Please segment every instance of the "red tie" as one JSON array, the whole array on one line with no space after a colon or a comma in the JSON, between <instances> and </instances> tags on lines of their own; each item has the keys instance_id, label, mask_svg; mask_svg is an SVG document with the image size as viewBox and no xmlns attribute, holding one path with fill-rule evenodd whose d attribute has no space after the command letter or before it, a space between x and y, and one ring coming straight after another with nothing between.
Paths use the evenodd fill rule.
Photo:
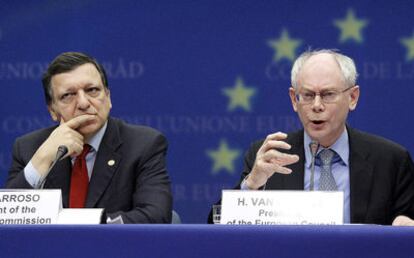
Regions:
<instances>
[{"instance_id":1,"label":"red tie","mask_svg":"<svg viewBox=\"0 0 414 258\"><path fill-rule=\"evenodd\" d=\"M85 143L82 153L78 156L77 156L72 169L70 189L70 193L69 206L71 208L82 208L85 206L85 202L88 190L89 179L88 174L86 160L85 158L89 151L91 146Z\"/></svg>"}]
</instances>

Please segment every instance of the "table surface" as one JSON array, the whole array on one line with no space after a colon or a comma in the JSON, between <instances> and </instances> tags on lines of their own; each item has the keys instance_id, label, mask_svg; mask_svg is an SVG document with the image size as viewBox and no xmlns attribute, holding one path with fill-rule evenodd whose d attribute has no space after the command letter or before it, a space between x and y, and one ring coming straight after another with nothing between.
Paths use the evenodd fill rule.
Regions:
<instances>
[{"instance_id":1,"label":"table surface","mask_svg":"<svg viewBox=\"0 0 414 258\"><path fill-rule=\"evenodd\" d=\"M183 224L179 225L29 225L6 225L0 226L0 257L153 257L307 257L414 257L414 228L368 225L316 226L247 226Z\"/></svg>"}]
</instances>

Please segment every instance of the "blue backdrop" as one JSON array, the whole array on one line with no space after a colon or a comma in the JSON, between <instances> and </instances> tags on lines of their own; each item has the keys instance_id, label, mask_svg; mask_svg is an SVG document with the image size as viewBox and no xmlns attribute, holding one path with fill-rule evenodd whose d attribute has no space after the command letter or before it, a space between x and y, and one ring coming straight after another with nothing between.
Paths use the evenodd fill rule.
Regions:
<instances>
[{"instance_id":1,"label":"blue backdrop","mask_svg":"<svg viewBox=\"0 0 414 258\"><path fill-rule=\"evenodd\" d=\"M21 1L3 0L0 4L0 89L1 93L0 126L0 183L4 184L10 163L12 143L16 137L33 130L52 124L44 102L40 78L47 64L59 53L67 51L81 51L91 54L104 64L108 72L113 106L112 114L133 123L149 125L162 131L169 140L168 168L173 183L174 205L185 223L204 223L211 204L218 199L222 188L234 186L241 172L243 154L251 142L275 131L291 131L301 126L289 103L288 91L292 61L298 54L308 48L336 48L355 58L360 75L358 82L361 89L361 98L357 110L350 115L349 122L352 126L389 138L403 145L414 153L414 139L411 135L414 120L412 115L414 66L414 26L412 18L414 6L413 1L338 1L238 0L116 1L89 0L69 1Z\"/></svg>"}]
</instances>

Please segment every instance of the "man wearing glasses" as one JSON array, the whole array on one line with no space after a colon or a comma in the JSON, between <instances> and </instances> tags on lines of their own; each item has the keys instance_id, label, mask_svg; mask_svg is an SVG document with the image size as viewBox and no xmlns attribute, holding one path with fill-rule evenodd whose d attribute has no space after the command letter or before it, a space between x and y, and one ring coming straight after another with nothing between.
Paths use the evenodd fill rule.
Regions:
<instances>
[{"instance_id":1,"label":"man wearing glasses","mask_svg":"<svg viewBox=\"0 0 414 258\"><path fill-rule=\"evenodd\" d=\"M388 140L356 130L346 125L347 114L356 108L360 93L360 89L356 82L357 74L355 64L351 58L331 50L320 50L318 51L308 51L300 55L294 63L291 73L292 86L288 89L294 111L298 114L304 129L288 134L278 132L267 136L265 140L254 143L245 156L245 165L239 186L242 189L314 190L344 191L344 223L360 223L393 225L413 225L414 209L414 166L408 151L401 146ZM329 160L329 165L325 165L322 160Z\"/></svg>"}]
</instances>

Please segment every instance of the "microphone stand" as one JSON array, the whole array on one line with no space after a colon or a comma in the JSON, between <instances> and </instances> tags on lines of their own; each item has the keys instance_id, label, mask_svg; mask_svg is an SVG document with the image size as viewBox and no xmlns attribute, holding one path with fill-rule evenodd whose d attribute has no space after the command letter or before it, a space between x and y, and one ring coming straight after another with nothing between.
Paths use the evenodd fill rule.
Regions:
<instances>
[{"instance_id":1,"label":"microphone stand","mask_svg":"<svg viewBox=\"0 0 414 258\"><path fill-rule=\"evenodd\" d=\"M314 182L315 164L315 160L317 152L319 148L319 143L315 141L312 141L309 145L309 146L311 153L312 158L311 161L311 167L310 184L310 191L313 191L314 189Z\"/></svg>"},{"instance_id":2,"label":"microphone stand","mask_svg":"<svg viewBox=\"0 0 414 258\"><path fill-rule=\"evenodd\" d=\"M39 189L43 189L46 179L47 176L58 161L67 154L68 150L68 149L66 146L62 145L60 146L59 146L57 151L56 156L54 160L50 166L47 172L45 177L41 179L40 183L37 185L39 185Z\"/></svg>"}]
</instances>

